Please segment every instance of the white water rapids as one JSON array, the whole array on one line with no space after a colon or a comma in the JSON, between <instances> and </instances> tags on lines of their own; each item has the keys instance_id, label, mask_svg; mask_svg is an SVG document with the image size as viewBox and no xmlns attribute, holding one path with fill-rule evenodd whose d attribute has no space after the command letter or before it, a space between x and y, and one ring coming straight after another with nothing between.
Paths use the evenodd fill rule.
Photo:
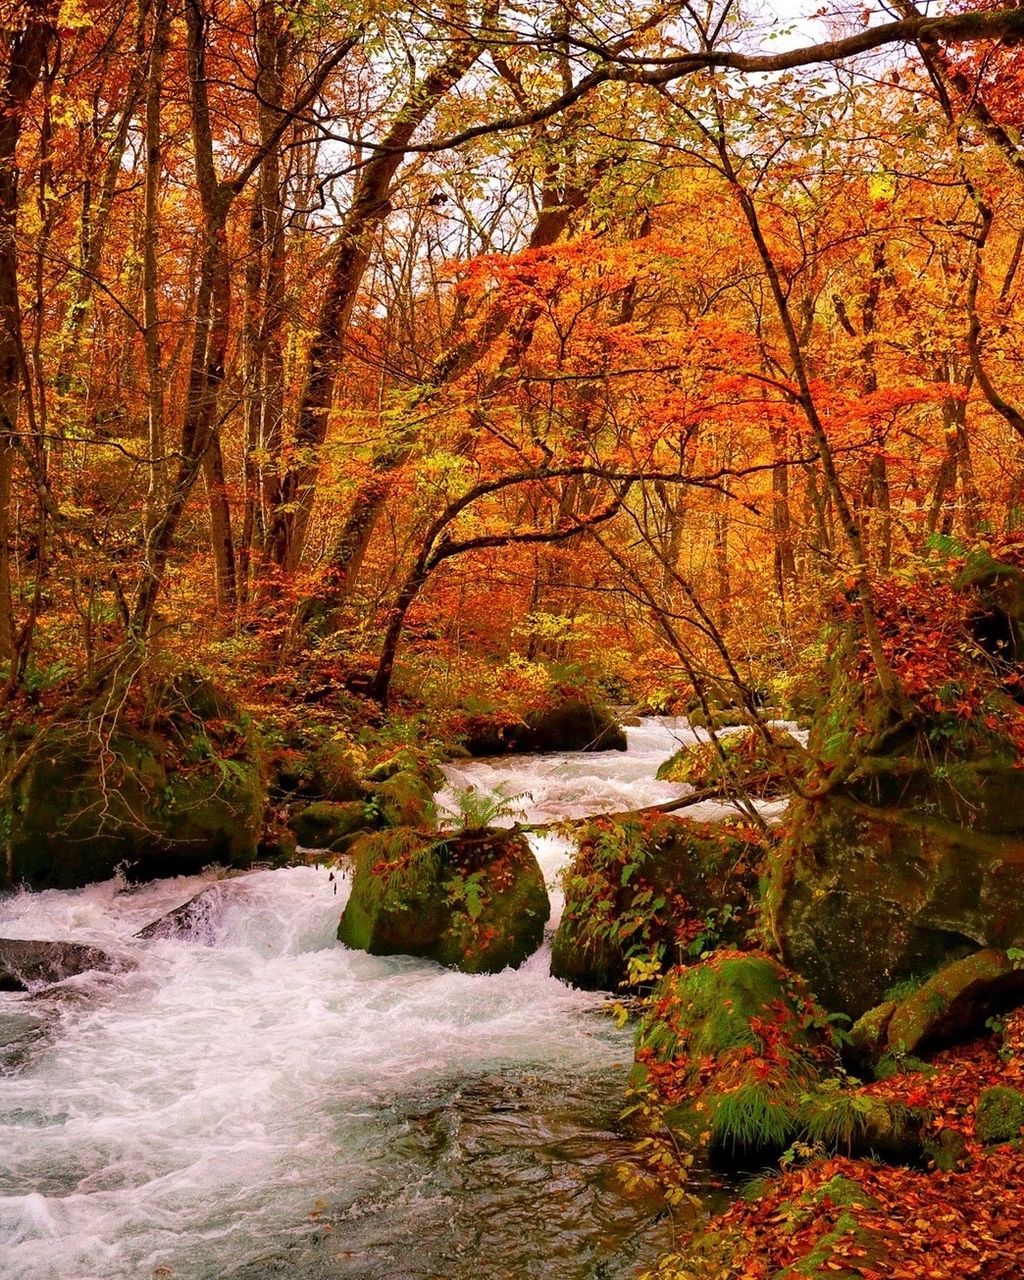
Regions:
<instances>
[{"instance_id":1,"label":"white water rapids","mask_svg":"<svg viewBox=\"0 0 1024 1280\"><path fill-rule=\"evenodd\" d=\"M549 976L547 945L518 971L471 977L411 958L376 958L341 947L334 935L347 888L322 868L302 867L217 880L216 902L196 936L140 941L131 935L217 879L213 874L127 888L115 880L76 891L23 892L0 900L0 936L82 942L134 957L138 968L118 975L87 974L35 995L0 995L0 1275L6 1280L270 1280L339 1280L627 1276L666 1243L649 1226L649 1212L622 1198L611 1167L629 1148L613 1130L632 1042L602 1012L603 997L573 991ZM656 768L691 731L672 721L648 720L629 732L629 753L508 758L448 766L449 786L531 792L523 817L531 821L624 809L674 798L682 789L652 780ZM561 838L537 837L536 848L559 908L555 878L570 849Z\"/></svg>"}]
</instances>

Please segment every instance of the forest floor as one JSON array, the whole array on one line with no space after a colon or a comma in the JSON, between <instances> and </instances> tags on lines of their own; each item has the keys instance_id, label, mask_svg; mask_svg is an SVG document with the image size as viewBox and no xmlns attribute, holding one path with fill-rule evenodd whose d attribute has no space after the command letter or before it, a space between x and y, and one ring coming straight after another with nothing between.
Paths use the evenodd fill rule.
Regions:
<instances>
[{"instance_id":1,"label":"forest floor","mask_svg":"<svg viewBox=\"0 0 1024 1280\"><path fill-rule=\"evenodd\" d=\"M1020 1141L985 1148L975 1136L975 1114L979 1091L998 1085L1024 1089L1024 1012L1023 1008L1008 1016L1001 1032L935 1054L929 1071L909 1071L865 1087L868 1093L932 1110L936 1127L962 1135L964 1150L957 1172L926 1171L840 1157L806 1164L759 1183L757 1199L740 1199L708 1225L732 1247L732 1275L739 1280L768 1280L781 1272L787 1277L828 1276L842 1280L963 1280L966 1276L993 1280L1020 1280L1024 1275L1024 1147ZM850 1194L850 1184L856 1184L862 1194Z\"/></svg>"}]
</instances>

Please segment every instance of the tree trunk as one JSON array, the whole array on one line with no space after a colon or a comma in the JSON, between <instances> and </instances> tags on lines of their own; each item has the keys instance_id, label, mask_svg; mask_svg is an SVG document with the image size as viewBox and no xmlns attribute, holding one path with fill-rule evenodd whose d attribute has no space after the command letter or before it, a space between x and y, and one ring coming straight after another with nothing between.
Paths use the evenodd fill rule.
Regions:
<instances>
[{"instance_id":1,"label":"tree trunk","mask_svg":"<svg viewBox=\"0 0 1024 1280\"><path fill-rule=\"evenodd\" d=\"M414 89L396 117L380 147L365 164L357 182L352 204L339 235L332 269L307 360L305 381L295 427L295 461L282 476L279 502L271 521L268 549L274 562L287 572L295 571L301 558L319 474L319 456L328 431L335 381L343 359L344 346L359 285L369 261L373 234L392 209L388 200L389 189L417 128L474 63L481 52L479 44L465 40Z\"/></svg>"}]
</instances>

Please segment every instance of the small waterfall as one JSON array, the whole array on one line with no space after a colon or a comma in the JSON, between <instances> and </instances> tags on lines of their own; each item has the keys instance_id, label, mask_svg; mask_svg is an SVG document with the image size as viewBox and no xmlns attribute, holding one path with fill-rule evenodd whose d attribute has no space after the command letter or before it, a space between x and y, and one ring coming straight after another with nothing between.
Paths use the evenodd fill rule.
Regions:
<instances>
[{"instance_id":1,"label":"small waterfall","mask_svg":"<svg viewBox=\"0 0 1024 1280\"><path fill-rule=\"evenodd\" d=\"M323 868L305 867L226 878L188 877L129 888L115 880L78 891L23 892L0 900L0 935L71 940L134 954L139 963L131 973L86 976L38 996L0 995L0 1272L6 1280L267 1280L284 1275L299 1280L483 1280L623 1278L667 1245L650 1226L651 1209L624 1198L613 1173L629 1146L613 1129L631 1054L630 1036L604 1014L604 997L575 991L550 978L546 947L517 971L470 977L413 958L374 958L336 945L335 931L348 886ZM630 731L628 753L507 758L448 766L443 804L464 786L530 792L524 817L539 822L673 799L682 789L652 780L656 766L693 733L681 721L648 720ZM538 835L533 841L558 909L557 876L572 848L562 836ZM166 937L135 938L140 929L202 894L193 924Z\"/></svg>"}]
</instances>

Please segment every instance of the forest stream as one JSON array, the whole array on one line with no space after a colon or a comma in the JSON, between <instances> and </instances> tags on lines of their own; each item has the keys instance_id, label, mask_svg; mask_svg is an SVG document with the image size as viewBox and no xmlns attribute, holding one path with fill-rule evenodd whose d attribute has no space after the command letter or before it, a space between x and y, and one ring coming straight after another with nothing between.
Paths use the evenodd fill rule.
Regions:
<instances>
[{"instance_id":1,"label":"forest stream","mask_svg":"<svg viewBox=\"0 0 1024 1280\"><path fill-rule=\"evenodd\" d=\"M5 1280L258 1280L279 1275L304 1280L507 1280L629 1277L671 1245L671 1226L653 1204L624 1196L615 1170L632 1148L617 1123L631 1052L631 1032L608 1017L606 997L576 991L549 977L548 943L519 970L474 977L411 958L380 958L347 950L334 940L348 885L313 865L219 879L212 906L191 936L139 942L132 935L216 878L178 878L129 888L114 880L77 891L23 892L0 901L0 935L83 942L135 958L138 968L119 975L91 973L36 994L0 994L0 1238ZM683 789L653 780L657 765L692 735L683 721L648 719L629 731L628 753L521 756L449 766L442 806L464 787L522 793L522 817L534 824L674 799ZM571 849L568 840L546 834L532 838L552 893L553 927L561 905L556 878ZM717 805L690 810L710 817Z\"/></svg>"}]
</instances>

